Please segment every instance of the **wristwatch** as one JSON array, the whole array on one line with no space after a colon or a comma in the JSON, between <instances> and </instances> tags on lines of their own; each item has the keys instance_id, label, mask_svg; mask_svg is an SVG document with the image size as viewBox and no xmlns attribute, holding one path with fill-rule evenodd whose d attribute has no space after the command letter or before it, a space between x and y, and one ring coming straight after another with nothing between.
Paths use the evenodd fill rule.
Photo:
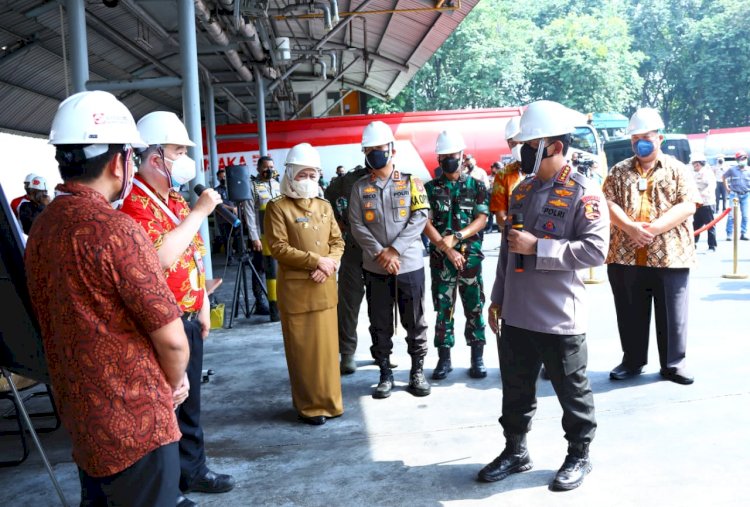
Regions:
<instances>
[{"instance_id":1,"label":"wristwatch","mask_svg":"<svg viewBox=\"0 0 750 507\"><path fill-rule=\"evenodd\" d=\"M464 238L463 234L459 231L457 231L454 233L454 237L459 241L463 240Z\"/></svg>"}]
</instances>

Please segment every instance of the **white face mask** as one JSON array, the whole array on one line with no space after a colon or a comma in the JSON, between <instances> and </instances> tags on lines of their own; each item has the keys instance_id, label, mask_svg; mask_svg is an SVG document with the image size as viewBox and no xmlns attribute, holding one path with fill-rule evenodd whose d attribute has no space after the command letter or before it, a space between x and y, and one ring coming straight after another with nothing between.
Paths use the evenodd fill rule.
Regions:
<instances>
[{"instance_id":1,"label":"white face mask","mask_svg":"<svg viewBox=\"0 0 750 507\"><path fill-rule=\"evenodd\" d=\"M174 188L178 188L195 178L196 172L196 166L195 161L186 155L183 155L174 160L165 157L165 160L172 163L172 167L170 172L171 180L171 186Z\"/></svg>"},{"instance_id":2,"label":"white face mask","mask_svg":"<svg viewBox=\"0 0 750 507\"><path fill-rule=\"evenodd\" d=\"M304 179L299 181L295 180L291 180L290 183L291 188L302 198L313 198L319 196L319 186L317 181L310 179Z\"/></svg>"},{"instance_id":3,"label":"white face mask","mask_svg":"<svg viewBox=\"0 0 750 507\"><path fill-rule=\"evenodd\" d=\"M521 149L523 145L521 144L517 144L511 149L511 153L514 159L519 162L521 161Z\"/></svg>"}]
</instances>

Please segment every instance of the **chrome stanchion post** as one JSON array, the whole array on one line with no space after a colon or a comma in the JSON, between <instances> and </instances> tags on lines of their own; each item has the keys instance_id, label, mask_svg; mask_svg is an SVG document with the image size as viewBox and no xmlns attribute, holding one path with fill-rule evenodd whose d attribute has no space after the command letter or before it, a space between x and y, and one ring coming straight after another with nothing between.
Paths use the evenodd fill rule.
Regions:
<instances>
[{"instance_id":1,"label":"chrome stanchion post","mask_svg":"<svg viewBox=\"0 0 750 507\"><path fill-rule=\"evenodd\" d=\"M733 203L732 207L733 225L733 273L722 275L722 277L730 279L744 279L748 277L748 275L738 273L738 255L739 233L739 199L735 197L732 201Z\"/></svg>"}]
</instances>

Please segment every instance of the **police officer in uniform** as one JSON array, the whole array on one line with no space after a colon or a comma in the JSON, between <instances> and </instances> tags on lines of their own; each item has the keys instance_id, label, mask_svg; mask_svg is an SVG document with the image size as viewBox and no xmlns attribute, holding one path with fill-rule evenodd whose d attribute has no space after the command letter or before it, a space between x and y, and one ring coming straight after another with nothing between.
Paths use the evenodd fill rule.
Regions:
<instances>
[{"instance_id":1,"label":"police officer in uniform","mask_svg":"<svg viewBox=\"0 0 750 507\"><path fill-rule=\"evenodd\" d=\"M390 397L394 377L388 360L392 350L394 329L394 303L396 303L401 322L407 333L407 343L412 362L408 389L415 396L430 395L430 386L423 374L424 358L427 352L427 326L424 316L424 264L420 236L426 224L429 205L422 181L394 169L395 141L391 129L383 122L377 121L369 124L363 132L362 145L370 175L362 178L354 185L350 199L349 214L350 230L362 250L371 334L373 343L371 351L380 369L380 381L373 393L374 398L380 399Z\"/></svg>"},{"instance_id":2,"label":"police officer in uniform","mask_svg":"<svg viewBox=\"0 0 750 507\"><path fill-rule=\"evenodd\" d=\"M465 143L460 133L447 129L439 134L436 144L436 151L442 174L425 185L430 204L430 218L425 228L425 234L430 240L430 261L433 305L437 313L435 329L435 345L438 349L439 361L432 375L432 379L444 379L452 370L450 351L455 342L453 314L458 294L464 307L466 322L464 335L467 343L471 348L471 367L468 374L473 378L484 378L488 374L483 362L483 352L485 341L485 326L483 310L485 300L481 269L484 256L481 249L482 239L478 233L484 229L489 212L486 187L482 182L459 170Z\"/></svg>"},{"instance_id":3,"label":"police officer in uniform","mask_svg":"<svg viewBox=\"0 0 750 507\"><path fill-rule=\"evenodd\" d=\"M279 182L274 178L275 170L273 161L270 157L264 156L257 161L258 177L251 181L252 198L242 202L244 216L246 221L252 248L254 252L253 265L259 273L265 272L268 300L268 313L264 311L262 290L253 280L253 291L256 301L256 313L262 315L266 314L270 315L270 322L278 322L280 318L278 310L276 288L277 262L271 255L264 233L264 216L267 202L281 194Z\"/></svg>"},{"instance_id":4,"label":"police officer in uniform","mask_svg":"<svg viewBox=\"0 0 750 507\"><path fill-rule=\"evenodd\" d=\"M526 439L536 407L535 382L543 363L563 410L562 424L568 444L568 454L550 486L552 490L563 491L578 488L591 468L588 451L596 429L593 396L586 373L587 362L585 288L578 270L603 264L608 249L610 224L607 206L600 188L566 164L565 155L575 126L569 110L560 104L548 101L538 101L529 105L522 117L518 140L525 142L521 158L523 172L534 174L516 187L512 194L509 214L513 228L506 224L489 311L490 327L496 332L502 317L502 331L498 343L503 394L501 423L506 440L505 448L499 456L479 472L479 480L496 482L511 474L531 469L533 465L526 446Z\"/></svg>"},{"instance_id":5,"label":"police officer in uniform","mask_svg":"<svg viewBox=\"0 0 750 507\"><path fill-rule=\"evenodd\" d=\"M368 174L368 170L360 166L350 172L341 174L332 180L330 185L325 191L325 198L331 203L336 220L342 232L345 242L345 247L338 273L338 327L339 351L341 355L340 370L342 374L353 374L356 370L356 363L354 359L358 340L357 333L358 317L362 300L365 293L364 273L362 267L362 250L355 240L349 229L349 199L354 185L359 179Z\"/></svg>"}]
</instances>

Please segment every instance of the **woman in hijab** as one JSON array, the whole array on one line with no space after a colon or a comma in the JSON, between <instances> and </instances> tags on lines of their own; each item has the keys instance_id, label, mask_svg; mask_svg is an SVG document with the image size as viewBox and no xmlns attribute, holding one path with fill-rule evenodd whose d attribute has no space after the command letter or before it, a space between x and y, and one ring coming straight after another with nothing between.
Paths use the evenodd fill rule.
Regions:
<instances>
[{"instance_id":1,"label":"woman in hijab","mask_svg":"<svg viewBox=\"0 0 750 507\"><path fill-rule=\"evenodd\" d=\"M310 144L304 143L292 148L287 156L285 173L281 183L281 194L267 204L264 220L266 235L272 255L278 262L277 292L283 337L292 393L293 404L302 422L315 425L325 424L327 418L337 417L344 413L338 360L337 297L336 271L344 249L344 241L328 201L318 197L318 171L321 167L319 154Z\"/></svg>"}]
</instances>

